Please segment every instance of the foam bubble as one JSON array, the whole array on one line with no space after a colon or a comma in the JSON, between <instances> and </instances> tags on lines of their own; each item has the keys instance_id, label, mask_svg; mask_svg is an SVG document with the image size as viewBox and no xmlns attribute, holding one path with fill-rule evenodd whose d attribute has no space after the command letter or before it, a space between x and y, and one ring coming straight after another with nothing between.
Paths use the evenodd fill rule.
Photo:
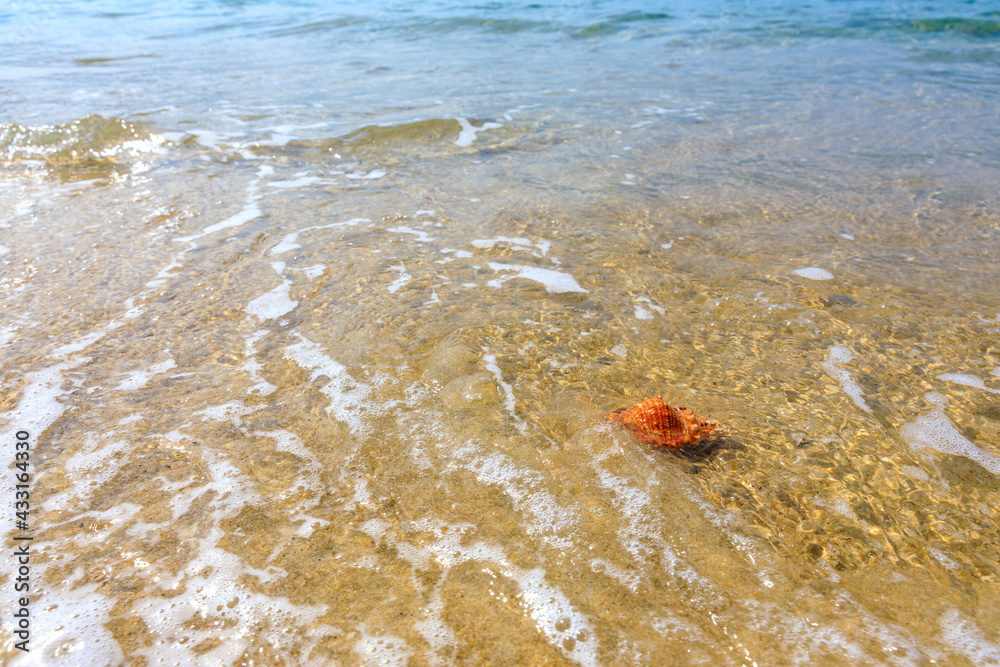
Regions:
<instances>
[{"instance_id":1,"label":"foam bubble","mask_svg":"<svg viewBox=\"0 0 1000 667\"><path fill-rule=\"evenodd\" d=\"M471 443L457 453L458 459L483 483L499 487L512 502L514 506L527 520L527 531L539 539L558 549L572 549L574 540L561 535L574 530L579 518L574 512L560 505L554 496L546 489L542 476L529 468L519 465L512 459L501 454L481 454L475 444Z\"/></svg>"},{"instance_id":2,"label":"foam bubble","mask_svg":"<svg viewBox=\"0 0 1000 667\"><path fill-rule=\"evenodd\" d=\"M944 643L954 650L965 656L973 665L1000 665L1000 646L988 640L974 623L969 621L956 609L951 609L943 613L939 620L942 631L941 635Z\"/></svg>"},{"instance_id":3,"label":"foam bubble","mask_svg":"<svg viewBox=\"0 0 1000 667\"><path fill-rule=\"evenodd\" d=\"M288 297L292 282L287 280L269 292L249 302L244 310L262 321L278 318L290 312L300 303L292 300Z\"/></svg>"},{"instance_id":4,"label":"foam bubble","mask_svg":"<svg viewBox=\"0 0 1000 667\"><path fill-rule=\"evenodd\" d=\"M396 550L400 557L409 562L414 569L426 569L432 558L446 569L464 562L483 562L492 564L501 574L517 583L520 589L518 597L526 612L550 644L578 663L585 665L598 665L597 651L598 647L597 637L588 617L575 609L562 591L548 583L542 568L522 569L511 564L501 548L480 541L470 544L464 544L462 533L473 526L466 524L453 526L425 519L412 522L419 530L434 533L437 538L418 546L398 538L395 530L383 519L370 519L361 525L361 530L377 540L389 542ZM450 528L445 535L445 527Z\"/></svg>"},{"instance_id":5,"label":"foam bubble","mask_svg":"<svg viewBox=\"0 0 1000 667\"><path fill-rule=\"evenodd\" d=\"M30 653L22 653L16 661L18 665L32 666L71 665L75 667L103 667L110 664L125 664L125 658L113 636L106 625L110 620L111 599L98 593L99 584L89 583L75 587L65 586L58 589L57 597L45 593L32 602L37 609L45 608L45 612L32 614ZM8 651L13 650L13 646L4 646Z\"/></svg>"},{"instance_id":6,"label":"foam bubble","mask_svg":"<svg viewBox=\"0 0 1000 667\"><path fill-rule=\"evenodd\" d=\"M71 492L75 496L80 496L87 491L85 482L103 483L118 473L118 467L111 462L114 456L128 448L128 442L115 440L102 444L93 436L88 436L83 445L78 451L65 462L64 467L65 474L74 482Z\"/></svg>"},{"instance_id":7,"label":"foam bubble","mask_svg":"<svg viewBox=\"0 0 1000 667\"><path fill-rule=\"evenodd\" d=\"M292 267L294 268L291 270L300 271L310 280L314 279L322 275L325 271L326 267L320 263L309 267L299 268Z\"/></svg>"},{"instance_id":8,"label":"foam bubble","mask_svg":"<svg viewBox=\"0 0 1000 667\"><path fill-rule=\"evenodd\" d=\"M546 583L544 570L537 568L525 571L519 571L508 566L503 573L514 579L520 584L522 590L520 597L539 630L546 636L551 644L559 648L572 659L582 665L599 665L596 636L588 618L583 614L575 610L566 596L558 589Z\"/></svg>"},{"instance_id":9,"label":"foam bubble","mask_svg":"<svg viewBox=\"0 0 1000 667\"><path fill-rule=\"evenodd\" d=\"M648 585L649 581L648 577L636 571L626 570L615 565L606 560L598 558L594 558L589 561L589 565L594 572L607 575L616 580L634 594L639 594Z\"/></svg>"},{"instance_id":10,"label":"foam bubble","mask_svg":"<svg viewBox=\"0 0 1000 667\"><path fill-rule=\"evenodd\" d=\"M391 635L380 635L374 636L368 635L366 629L362 625L361 636L354 645L354 651L360 658L363 665L386 665L390 667L403 667L407 664L412 654L412 650L407 646L405 641Z\"/></svg>"},{"instance_id":11,"label":"foam bubble","mask_svg":"<svg viewBox=\"0 0 1000 667\"><path fill-rule=\"evenodd\" d=\"M844 390L859 407L870 414L872 411L863 398L863 392L849 371L838 367L841 364L847 363L854 359L854 354L849 348L841 346L830 346L829 351L829 356L823 367L826 373L841 384Z\"/></svg>"},{"instance_id":12,"label":"foam bubble","mask_svg":"<svg viewBox=\"0 0 1000 667\"><path fill-rule=\"evenodd\" d=\"M507 271L512 271L516 274L501 277L488 282L489 286L500 287L505 282L514 278L523 278L543 284L549 293L559 293L572 292L587 293L588 291L580 286L570 274L532 266L522 265L513 265L490 262L489 267L496 272Z\"/></svg>"},{"instance_id":13,"label":"foam bubble","mask_svg":"<svg viewBox=\"0 0 1000 667\"><path fill-rule=\"evenodd\" d=\"M417 230L404 226L399 226L387 229L388 232L409 234L416 235L417 237L416 241L420 243L425 243L434 240L427 233L421 230Z\"/></svg>"},{"instance_id":14,"label":"foam bubble","mask_svg":"<svg viewBox=\"0 0 1000 667\"><path fill-rule=\"evenodd\" d=\"M300 485L317 493L321 493L324 489L320 477L320 471L324 468L319 460L302 442L296 434L283 429L277 429L272 431L256 431L255 435L269 438L274 441L277 450L285 451L295 456L309 465L303 465L295 484ZM297 489L290 488L278 495L279 498L284 498ZM315 501L308 504L314 505Z\"/></svg>"},{"instance_id":15,"label":"foam bubble","mask_svg":"<svg viewBox=\"0 0 1000 667\"><path fill-rule=\"evenodd\" d=\"M235 138L242 136L235 133L229 133L200 129L195 129L188 132L191 136L194 136L198 144L209 148L216 149L220 148L219 142Z\"/></svg>"},{"instance_id":16,"label":"foam bubble","mask_svg":"<svg viewBox=\"0 0 1000 667\"><path fill-rule=\"evenodd\" d=\"M383 170L379 170L372 170L364 174L356 173L352 173L346 174L346 178L351 179L362 179L366 180L379 179L385 176L387 172Z\"/></svg>"},{"instance_id":17,"label":"foam bubble","mask_svg":"<svg viewBox=\"0 0 1000 667\"><path fill-rule=\"evenodd\" d=\"M261 211L256 204L247 204L241 211L218 223L209 226L205 228L198 234L182 237L175 238L174 241L181 242L192 241L220 230L230 228L239 227L261 215Z\"/></svg>"},{"instance_id":18,"label":"foam bubble","mask_svg":"<svg viewBox=\"0 0 1000 667\"><path fill-rule=\"evenodd\" d=\"M510 245L513 249L527 251L537 257L545 256L551 246L551 241L543 241L533 244L529 239L517 237L498 236L490 239L477 239L472 241L471 244L478 249L490 249L499 244Z\"/></svg>"},{"instance_id":19,"label":"foam bubble","mask_svg":"<svg viewBox=\"0 0 1000 667\"><path fill-rule=\"evenodd\" d=\"M937 378L946 381L983 390L992 393L1000 394L1000 389L994 389L986 386L983 380L976 376L969 374L945 373L937 376Z\"/></svg>"},{"instance_id":20,"label":"foam bubble","mask_svg":"<svg viewBox=\"0 0 1000 667\"><path fill-rule=\"evenodd\" d=\"M163 373L170 369L175 367L177 363L172 359L151 366L148 370L133 373L119 384L115 389L122 390L134 390L144 387L152 377L152 376Z\"/></svg>"},{"instance_id":21,"label":"foam bubble","mask_svg":"<svg viewBox=\"0 0 1000 667\"><path fill-rule=\"evenodd\" d=\"M186 565L181 574L183 585L181 594L167 598L155 595L137 600L131 610L145 622L151 633L162 636L186 636L191 640L184 643L173 641L170 646L171 658L177 665L234 664L257 636L276 645L283 643L286 628L310 626L327 611L326 605L295 605L286 598L257 593L240 583L245 577L255 577L266 583L276 578L274 573L248 566L238 557L214 545L222 536L221 529L213 528L207 537L199 541L197 556ZM147 657L149 664L158 664L161 647L151 646L137 651ZM200 650L204 642L211 647L207 650ZM204 619L217 619L207 624ZM270 567L280 575L282 571Z\"/></svg>"},{"instance_id":22,"label":"foam bubble","mask_svg":"<svg viewBox=\"0 0 1000 667\"><path fill-rule=\"evenodd\" d=\"M962 456L973 460L995 475L1000 475L1000 459L984 451L963 436L955 427L946 415L947 398L936 392L931 392L925 395L928 402L935 406L931 411L900 427L900 433L914 450L930 448L949 454Z\"/></svg>"},{"instance_id":23,"label":"foam bubble","mask_svg":"<svg viewBox=\"0 0 1000 667\"><path fill-rule=\"evenodd\" d=\"M250 407L246 406L240 401L235 400L216 406L211 406L202 410L195 412L193 416L203 416L216 421L231 421L235 423L239 423L239 418L245 415L261 410L265 406L258 406Z\"/></svg>"},{"instance_id":24,"label":"foam bubble","mask_svg":"<svg viewBox=\"0 0 1000 667\"><path fill-rule=\"evenodd\" d=\"M497 363L495 355L486 353L483 357L483 362L486 367L494 376L504 395L503 407L514 419L519 421L516 410L515 398L512 385L506 382L503 378L502 372Z\"/></svg>"},{"instance_id":25,"label":"foam bubble","mask_svg":"<svg viewBox=\"0 0 1000 667\"><path fill-rule=\"evenodd\" d=\"M808 267L793 271L794 274L811 280L830 280L834 278L833 274L823 269L815 267Z\"/></svg>"},{"instance_id":26,"label":"foam bubble","mask_svg":"<svg viewBox=\"0 0 1000 667\"><path fill-rule=\"evenodd\" d=\"M89 334L78 339L72 343L60 347L53 351L53 356L57 358L62 357L81 351L106 335L106 330L100 330Z\"/></svg>"},{"instance_id":27,"label":"foam bubble","mask_svg":"<svg viewBox=\"0 0 1000 667\"><path fill-rule=\"evenodd\" d=\"M638 318L638 310L648 308L659 313L661 316L666 314L665 308L654 304L650 298L641 296L636 298L637 305L636 306ZM646 311L649 315L649 317L644 317L639 319L652 319L652 314ZM638 304L643 304L643 306L639 306Z\"/></svg>"},{"instance_id":28,"label":"foam bubble","mask_svg":"<svg viewBox=\"0 0 1000 667\"><path fill-rule=\"evenodd\" d=\"M16 334L17 329L14 327L0 327L0 347L4 346L14 338Z\"/></svg>"},{"instance_id":29,"label":"foam bubble","mask_svg":"<svg viewBox=\"0 0 1000 667\"><path fill-rule=\"evenodd\" d=\"M346 221L339 222L326 225L310 226L284 236L281 242L270 249L271 255L280 254L302 247L296 242L299 235L309 231L329 229L352 226L365 222L371 222L366 218L353 218Z\"/></svg>"},{"instance_id":30,"label":"foam bubble","mask_svg":"<svg viewBox=\"0 0 1000 667\"><path fill-rule=\"evenodd\" d=\"M303 187L313 185L318 183L322 184L334 182L315 176L304 176L293 180L277 181L268 182L267 186L276 188L289 189Z\"/></svg>"},{"instance_id":31,"label":"foam bubble","mask_svg":"<svg viewBox=\"0 0 1000 667\"><path fill-rule=\"evenodd\" d=\"M314 380L321 375L327 376L331 380L319 390L330 400L330 405L326 408L327 412L350 427L352 431L359 433L367 430L367 425L359 410L362 405L367 405L369 415L378 414L378 409L365 403L372 390L370 386L351 377L346 368L325 354L319 345L298 334L301 342L285 348L285 357L305 368L313 371L310 379Z\"/></svg>"},{"instance_id":32,"label":"foam bubble","mask_svg":"<svg viewBox=\"0 0 1000 667\"><path fill-rule=\"evenodd\" d=\"M492 122L485 122L481 127L475 127L466 118L456 118L455 120L460 124L461 130L458 138L456 139L455 144L460 147L469 147L476 139L478 133L486 130L499 128L503 125Z\"/></svg>"},{"instance_id":33,"label":"foam bubble","mask_svg":"<svg viewBox=\"0 0 1000 667\"><path fill-rule=\"evenodd\" d=\"M391 293L395 293L404 286L411 282L412 278L410 274L405 272L405 265L402 264L391 267L394 270L400 271L401 275L386 288Z\"/></svg>"},{"instance_id":34,"label":"foam bubble","mask_svg":"<svg viewBox=\"0 0 1000 667\"><path fill-rule=\"evenodd\" d=\"M4 442L13 442L16 430L26 430L36 439L59 418L68 407L57 399L67 393L62 387L63 382L62 373L83 364L84 359L64 363L27 374L26 382L17 405L11 410L1 415L6 424L3 435ZM14 517L14 493L0 495L0 511L4 511L6 516ZM0 539L11 531L12 522L4 522L0 527Z\"/></svg>"}]
</instances>

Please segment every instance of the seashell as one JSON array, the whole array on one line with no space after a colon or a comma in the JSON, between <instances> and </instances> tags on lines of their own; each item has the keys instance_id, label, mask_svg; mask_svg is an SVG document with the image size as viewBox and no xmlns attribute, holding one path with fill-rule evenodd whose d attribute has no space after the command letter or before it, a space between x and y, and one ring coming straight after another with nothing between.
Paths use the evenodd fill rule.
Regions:
<instances>
[{"instance_id":1,"label":"seashell","mask_svg":"<svg viewBox=\"0 0 1000 667\"><path fill-rule=\"evenodd\" d=\"M719 423L699 417L686 408L675 408L665 403L659 395L645 400L630 408L620 408L607 415L608 419L623 424L642 441L673 449L717 439L725 434L725 430Z\"/></svg>"}]
</instances>

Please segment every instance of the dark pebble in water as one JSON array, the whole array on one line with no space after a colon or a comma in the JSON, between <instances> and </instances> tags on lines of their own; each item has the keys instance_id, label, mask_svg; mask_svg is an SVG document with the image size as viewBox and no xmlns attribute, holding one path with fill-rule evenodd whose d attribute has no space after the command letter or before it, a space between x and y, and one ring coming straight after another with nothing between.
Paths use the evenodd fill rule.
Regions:
<instances>
[{"instance_id":1,"label":"dark pebble in water","mask_svg":"<svg viewBox=\"0 0 1000 667\"><path fill-rule=\"evenodd\" d=\"M825 307L840 306L848 307L856 305L859 303L848 296L840 294L830 294L823 297L822 302Z\"/></svg>"}]
</instances>

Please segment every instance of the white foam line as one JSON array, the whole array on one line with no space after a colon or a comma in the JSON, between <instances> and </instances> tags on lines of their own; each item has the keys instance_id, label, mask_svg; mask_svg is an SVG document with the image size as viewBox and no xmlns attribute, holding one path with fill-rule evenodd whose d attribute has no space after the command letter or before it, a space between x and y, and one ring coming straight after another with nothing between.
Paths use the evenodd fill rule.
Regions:
<instances>
[{"instance_id":1,"label":"white foam line","mask_svg":"<svg viewBox=\"0 0 1000 667\"><path fill-rule=\"evenodd\" d=\"M265 184L270 187L285 189L293 189L318 184L323 185L336 183L336 181L316 176L304 176L293 180L279 181L271 181Z\"/></svg>"},{"instance_id":2,"label":"white foam line","mask_svg":"<svg viewBox=\"0 0 1000 667\"><path fill-rule=\"evenodd\" d=\"M354 643L352 648L359 657L363 665L384 665L388 667L406 667L413 652L405 641L395 636L386 634L376 635L370 635L365 624L360 624L359 629L360 638Z\"/></svg>"},{"instance_id":3,"label":"white foam line","mask_svg":"<svg viewBox=\"0 0 1000 667\"><path fill-rule=\"evenodd\" d=\"M32 600L34 604L48 603L45 613L33 614L31 620L31 640L29 644L30 652L21 655L14 663L27 667L50 667L54 665L72 665L76 667L105 667L109 665L125 664L126 660L116 640L107 627L113 602L110 598L99 593L100 584L89 583L73 586L51 587L52 597L45 593L32 592L40 597ZM7 644L6 649L13 652L13 647Z\"/></svg>"},{"instance_id":4,"label":"white foam line","mask_svg":"<svg viewBox=\"0 0 1000 667\"><path fill-rule=\"evenodd\" d=\"M300 268L294 267L290 267L290 270L302 272L308 280L312 280L320 276L324 273L326 268L325 265L317 264L307 267Z\"/></svg>"},{"instance_id":5,"label":"white foam line","mask_svg":"<svg viewBox=\"0 0 1000 667\"><path fill-rule=\"evenodd\" d=\"M544 570L540 568L524 569L512 565L502 549L480 541L467 545L462 544L462 533L469 527L466 523L457 527L451 526L447 534L443 534L442 524L425 520L413 522L422 530L435 533L436 539L421 547L398 538L388 522L382 519L370 519L360 526L361 530L378 541L386 541L395 547L397 553L415 569L425 569L432 558L447 569L464 562L484 562L492 564L499 573L517 583L520 589L518 597L526 613L550 644L576 663L587 666L599 665L597 636L588 616L575 610L571 602L561 590L547 582ZM495 573L485 570L487 574L496 577Z\"/></svg>"},{"instance_id":6,"label":"white foam line","mask_svg":"<svg viewBox=\"0 0 1000 667\"><path fill-rule=\"evenodd\" d=\"M346 174L346 178L351 179L357 179L368 180L379 179L385 176L387 172L383 170L374 169L364 174L358 173L350 173Z\"/></svg>"},{"instance_id":7,"label":"white foam line","mask_svg":"<svg viewBox=\"0 0 1000 667\"><path fill-rule=\"evenodd\" d=\"M504 127L500 124L491 122L484 122L483 126L477 127L473 126L467 119L463 118L455 118L462 128L458 137L454 144L461 147L469 147L476 139L478 133L486 130Z\"/></svg>"},{"instance_id":8,"label":"white foam line","mask_svg":"<svg viewBox=\"0 0 1000 667\"><path fill-rule=\"evenodd\" d=\"M933 449L946 453L966 457L976 462L994 475L1000 475L1000 459L979 448L961 434L950 421L945 411L949 399L937 392L930 392L925 395L926 400L934 406L931 411L900 427L900 433L913 449Z\"/></svg>"},{"instance_id":9,"label":"white foam line","mask_svg":"<svg viewBox=\"0 0 1000 667\"><path fill-rule=\"evenodd\" d=\"M57 399L68 392L62 389L63 373L82 364L86 359L76 359L27 374L20 399L13 409L1 415L5 424L2 436L5 443L14 443L16 432L27 431L31 448L36 447L42 434L59 419L68 407ZM0 507L11 520L0 522L0 539L5 539L11 531L15 512L15 493L0 494ZM35 480L43 473L36 473ZM13 451L13 444L9 446Z\"/></svg>"},{"instance_id":10,"label":"white foam line","mask_svg":"<svg viewBox=\"0 0 1000 667\"><path fill-rule=\"evenodd\" d=\"M266 380L260 372L263 368L262 364L254 359L248 359L243 366L243 369L249 373L254 384L251 388L247 390L248 394L265 397L277 390L277 387Z\"/></svg>"},{"instance_id":11,"label":"white foam line","mask_svg":"<svg viewBox=\"0 0 1000 667\"><path fill-rule=\"evenodd\" d=\"M276 386L266 381L260 371L263 369L263 365L253 358L257 351L255 346L258 341L269 333L266 329L261 329L248 336L245 340L246 344L245 355L247 359L242 368L249 373L254 384L247 392L252 395L267 396L277 390Z\"/></svg>"},{"instance_id":12,"label":"white foam line","mask_svg":"<svg viewBox=\"0 0 1000 667\"><path fill-rule=\"evenodd\" d=\"M198 244L192 242L188 248L177 253L177 254L168 266L161 269L153 279L145 283L145 287L150 289L162 286L171 278L176 277L172 270L183 266L183 261L187 252L198 247Z\"/></svg>"},{"instance_id":13,"label":"white foam line","mask_svg":"<svg viewBox=\"0 0 1000 667\"><path fill-rule=\"evenodd\" d=\"M208 407L193 413L193 416L204 416L210 419L222 422L232 422L238 425L242 416L255 412L266 407L262 405L251 407L245 406L240 400L234 400L223 404Z\"/></svg>"},{"instance_id":14,"label":"white foam line","mask_svg":"<svg viewBox=\"0 0 1000 667\"><path fill-rule=\"evenodd\" d=\"M115 388L119 390L134 390L144 387L154 375L163 373L170 369L175 367L177 363L172 359L167 360L152 366L147 370L138 371L131 374Z\"/></svg>"},{"instance_id":15,"label":"white foam line","mask_svg":"<svg viewBox=\"0 0 1000 667\"><path fill-rule=\"evenodd\" d=\"M511 458L498 453L482 454L472 442L455 452L457 459L473 471L480 482L500 487L511 500L515 509L528 518L528 532L555 549L570 550L574 545L573 539L559 534L573 531L579 520L574 512L560 505L553 494L546 489L544 481L538 472L516 464Z\"/></svg>"},{"instance_id":16,"label":"white foam line","mask_svg":"<svg viewBox=\"0 0 1000 667\"><path fill-rule=\"evenodd\" d=\"M307 227L296 232L288 234L276 245L270 251L271 254L281 254L301 247L296 241L300 234L310 231L336 228L350 226L371 221L366 218L354 218L349 220L325 225Z\"/></svg>"},{"instance_id":17,"label":"white foam line","mask_svg":"<svg viewBox=\"0 0 1000 667\"><path fill-rule=\"evenodd\" d=\"M596 469L600 485L613 494L613 503L629 526L620 532L620 539L624 547L633 557L635 563L644 563L647 544L653 545L661 555L665 571L672 576L677 576L692 584L708 586L709 582L683 561L662 536L662 525L653 519L656 513L649 510L653 505L651 497L647 491L629 484L627 479L613 474L599 465ZM646 576L638 573L641 580L646 581Z\"/></svg>"},{"instance_id":18,"label":"white foam line","mask_svg":"<svg viewBox=\"0 0 1000 667\"><path fill-rule=\"evenodd\" d=\"M133 297L126 300L124 304L127 310L122 317L124 319L134 319L143 313L145 309L134 305L134 297Z\"/></svg>"},{"instance_id":19,"label":"white foam line","mask_svg":"<svg viewBox=\"0 0 1000 667\"><path fill-rule=\"evenodd\" d=\"M947 373L936 376L937 378L946 381L983 390L991 393L1000 394L1000 389L994 389L986 386L983 380L975 375L968 374Z\"/></svg>"},{"instance_id":20,"label":"white foam line","mask_svg":"<svg viewBox=\"0 0 1000 667\"><path fill-rule=\"evenodd\" d=\"M1000 646L988 640L976 626L960 613L958 609L953 608L946 611L940 616L939 623L942 629L941 636L946 645L965 656L973 665L1000 665Z\"/></svg>"},{"instance_id":21,"label":"white foam line","mask_svg":"<svg viewBox=\"0 0 1000 667\"><path fill-rule=\"evenodd\" d=\"M444 606L438 586L434 591L429 602L424 605L423 610L424 617L414 623L415 627L428 643L432 649L431 664L438 665L448 664L447 660L441 656L443 651L450 646L455 646L457 642L457 637L443 619Z\"/></svg>"},{"instance_id":22,"label":"white foam line","mask_svg":"<svg viewBox=\"0 0 1000 667\"><path fill-rule=\"evenodd\" d=\"M821 268L813 267L804 268L795 270L791 273L812 280L820 281L825 280L830 280L834 278L833 274Z\"/></svg>"},{"instance_id":23,"label":"white foam line","mask_svg":"<svg viewBox=\"0 0 1000 667\"><path fill-rule=\"evenodd\" d=\"M302 342L286 347L284 356L304 368L312 371L310 382L323 375L331 379L319 390L331 401L326 411L340 421L348 425L352 432L359 434L367 433L369 427L362 412L366 407L370 416L377 414L379 410L366 402L372 391L372 387L352 377L343 365L330 358L319 345L311 341L301 334L297 334Z\"/></svg>"},{"instance_id":24,"label":"white foam line","mask_svg":"<svg viewBox=\"0 0 1000 667\"><path fill-rule=\"evenodd\" d=\"M99 330L84 336L69 344L60 347L53 351L52 355L56 358L65 357L71 354L81 351L103 337L107 334L107 330Z\"/></svg>"},{"instance_id":25,"label":"white foam line","mask_svg":"<svg viewBox=\"0 0 1000 667\"><path fill-rule=\"evenodd\" d=\"M6 346L10 341L14 339L17 331L17 327L10 326L12 327L0 327L0 347Z\"/></svg>"},{"instance_id":26,"label":"white foam line","mask_svg":"<svg viewBox=\"0 0 1000 667\"><path fill-rule=\"evenodd\" d=\"M132 606L131 612L141 618L154 636L168 637L175 636L178 628L184 628L191 641L184 644L170 642L171 659L182 665L233 665L247 649L262 627L269 628L270 640L278 646L282 641L281 633L276 628L307 627L321 617L329 608L325 605L297 605L282 597L254 592L240 582L247 577L256 578L266 584L285 574L275 567L263 570L249 566L241 558L215 545L225 535L221 529L213 528L198 544L196 557L187 563L172 588L180 588L183 580L182 594L166 599L156 595L138 600ZM153 664L162 658L161 647L147 647L137 651ZM225 620L203 626L193 620L221 617ZM204 652L194 649L209 639L213 640L212 648Z\"/></svg>"},{"instance_id":27,"label":"white foam line","mask_svg":"<svg viewBox=\"0 0 1000 667\"><path fill-rule=\"evenodd\" d=\"M551 246L551 241L542 241L532 245L531 240L524 238L499 236L488 239L477 239L472 241L471 244L478 249L490 249L499 244L507 244L512 246L517 250L522 250L530 252L537 257L541 257L546 255ZM536 248L538 253L531 249Z\"/></svg>"},{"instance_id":28,"label":"white foam line","mask_svg":"<svg viewBox=\"0 0 1000 667\"><path fill-rule=\"evenodd\" d=\"M547 292L554 293L561 293L572 292L587 293L588 291L579 285L572 275L554 270L524 265L513 265L490 262L488 266L496 272L507 271L513 271L515 274L488 281L488 285L499 288L508 280L515 278L522 278L543 284Z\"/></svg>"},{"instance_id":29,"label":"white foam line","mask_svg":"<svg viewBox=\"0 0 1000 667\"><path fill-rule=\"evenodd\" d=\"M285 451L303 460L309 464L299 474L296 479L296 483L304 486L308 489L318 493L324 489L320 476L320 471L323 466L315 454L304 445L297 435L284 429L277 429L272 431L258 431L253 434L274 440L276 449L281 451ZM296 490L288 489L277 497L282 499ZM307 506L311 507L316 504L319 500L318 496Z\"/></svg>"},{"instance_id":30,"label":"white foam line","mask_svg":"<svg viewBox=\"0 0 1000 667\"><path fill-rule=\"evenodd\" d=\"M175 238L173 242L190 242L224 229L239 227L261 215L261 211L256 203L262 196L258 194L260 181L262 177L273 173L273 167L262 165L258 170L257 177L251 181L246 189L248 195L247 202L241 211L218 223L206 227L199 233L188 236Z\"/></svg>"},{"instance_id":31,"label":"white foam line","mask_svg":"<svg viewBox=\"0 0 1000 667\"><path fill-rule=\"evenodd\" d=\"M856 405L868 413L872 413L871 408L866 404L862 390L849 371L839 368L840 364L848 363L854 358L854 354L849 348L841 346L830 346L827 361L823 364L823 368L830 377L838 381L842 386L845 392L849 395Z\"/></svg>"},{"instance_id":32,"label":"white foam line","mask_svg":"<svg viewBox=\"0 0 1000 667\"><path fill-rule=\"evenodd\" d=\"M641 296L636 298L636 303L643 303L647 306L661 315L665 315L665 308L661 306L655 305L650 298Z\"/></svg>"},{"instance_id":33,"label":"white foam line","mask_svg":"<svg viewBox=\"0 0 1000 667\"><path fill-rule=\"evenodd\" d=\"M250 301L244 308L246 312L257 317L261 322L282 317L293 310L300 302L288 298L292 281L286 279L282 284L276 287L269 292Z\"/></svg>"},{"instance_id":34,"label":"white foam line","mask_svg":"<svg viewBox=\"0 0 1000 667\"><path fill-rule=\"evenodd\" d=\"M398 233L412 234L417 236L417 242L422 243L433 241L433 238L429 236L425 231L417 230L404 226L397 226L399 227L388 228L387 232Z\"/></svg>"},{"instance_id":35,"label":"white foam line","mask_svg":"<svg viewBox=\"0 0 1000 667\"><path fill-rule=\"evenodd\" d=\"M519 428L523 429L524 425L520 423L520 419L516 413L516 405L513 387L503 379L502 372L496 360L495 355L487 353L483 357L483 362L486 367L494 376L504 394L503 408L519 423Z\"/></svg>"},{"instance_id":36,"label":"white foam line","mask_svg":"<svg viewBox=\"0 0 1000 667\"><path fill-rule=\"evenodd\" d=\"M412 279L411 275L405 271L405 265L401 264L390 267L392 269L401 272L401 275L392 283L386 289L391 293L395 293L411 281Z\"/></svg>"}]
</instances>

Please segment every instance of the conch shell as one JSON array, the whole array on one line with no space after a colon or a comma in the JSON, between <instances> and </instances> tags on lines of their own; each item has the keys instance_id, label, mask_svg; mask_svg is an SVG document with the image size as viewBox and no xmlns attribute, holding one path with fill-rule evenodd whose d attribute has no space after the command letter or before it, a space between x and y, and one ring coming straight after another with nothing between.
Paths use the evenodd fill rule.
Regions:
<instances>
[{"instance_id":1,"label":"conch shell","mask_svg":"<svg viewBox=\"0 0 1000 667\"><path fill-rule=\"evenodd\" d=\"M666 404L659 395L645 400L630 408L620 408L607 415L608 419L623 424L642 441L673 449L705 442L719 438L725 434L725 430L719 423L699 417L686 408L675 408Z\"/></svg>"}]
</instances>

